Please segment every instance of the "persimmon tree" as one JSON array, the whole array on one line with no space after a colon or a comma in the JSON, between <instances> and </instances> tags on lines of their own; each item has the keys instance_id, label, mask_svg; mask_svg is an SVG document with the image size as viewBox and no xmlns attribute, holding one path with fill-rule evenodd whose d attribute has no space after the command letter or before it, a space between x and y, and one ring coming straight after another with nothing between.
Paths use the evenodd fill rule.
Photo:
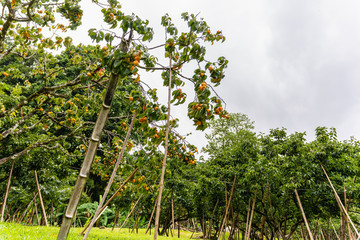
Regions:
<instances>
[{"instance_id":1,"label":"persimmon tree","mask_svg":"<svg viewBox=\"0 0 360 240\"><path fill-rule=\"evenodd\" d=\"M154 151L154 146L162 148L166 145L165 158L173 157L189 164L195 164L195 147L187 144L180 136L172 135L169 130L177 125L177 120L171 120L169 112L170 108L156 103L156 90L150 89L144 95L146 86L141 80L141 71L162 71L163 84L168 86L171 98L169 102L173 104L184 104L187 95L181 88L186 82L192 85L196 98L188 107L188 115L200 131L207 127L207 121L215 116L228 117L220 99L212 94L213 87L218 86L224 76L227 61L223 56L214 62L206 60L204 42L212 43L226 40L221 32L212 33L206 22L194 15L183 14L182 17L189 27L189 32L180 33L166 14L162 19L162 24L166 30L165 41L156 47L147 47L144 42L152 40L153 30L148 27L148 23L135 15L127 15L122 12L118 2L112 0L105 3L96 2L91 3L102 11L107 29L89 29L89 35L97 44L91 47L73 46L71 37L67 34L80 26L83 13L78 1L10 1L2 1L0 46L3 65L1 91L1 135L2 153L0 164L8 163L10 159L22 158L38 148L59 149L66 153L72 152L86 155L76 186L63 222L60 238L66 238L71 221L79 201L79 197L89 175L92 162L97 154L103 132L114 96L118 96L123 106L123 116L125 120L136 112L138 118L134 124L137 133L127 145L129 152L133 144L144 146L137 152L142 157ZM163 65L151 52L153 48L163 48L166 56L172 63ZM197 64L193 76L185 76L188 70L182 71L186 64L193 61ZM116 151L116 135L106 133L110 139L105 146ZM97 117L89 147L83 133L88 133ZM93 103L99 102L102 89L106 89L102 106ZM129 122L124 121L118 129L125 128ZM78 141L73 141L74 137L84 141L80 145ZM124 91L117 91L117 86L123 87ZM65 55L57 55L61 51L65 51ZM166 126L161 121L168 119ZM107 158L112 154L101 154ZM15 143L8 144L10 139Z\"/></svg>"}]
</instances>

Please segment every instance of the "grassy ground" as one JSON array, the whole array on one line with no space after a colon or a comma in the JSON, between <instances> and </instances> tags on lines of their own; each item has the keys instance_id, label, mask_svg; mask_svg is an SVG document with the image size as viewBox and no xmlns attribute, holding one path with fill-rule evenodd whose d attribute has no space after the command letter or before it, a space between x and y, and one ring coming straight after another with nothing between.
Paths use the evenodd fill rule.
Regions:
<instances>
[{"instance_id":1,"label":"grassy ground","mask_svg":"<svg viewBox=\"0 0 360 240\"><path fill-rule=\"evenodd\" d=\"M0 226L0 240L22 240L26 239L33 240L47 240L56 239L59 229L58 227L29 226L19 224L1 223ZM139 229L139 234L134 233L130 234L128 229L122 229L119 233L119 229L115 229L113 232L111 229L103 229L93 228L89 236L89 240L101 239L112 240L152 240L154 235L144 235L145 231L144 229ZM159 239L168 240L180 240L189 239L192 233L186 232L181 231L181 238L177 238L177 230L176 232L175 237L167 237L159 236L158 240ZM78 234L83 230L80 228L72 228L69 235L68 239L75 240L82 239L82 237Z\"/></svg>"}]
</instances>

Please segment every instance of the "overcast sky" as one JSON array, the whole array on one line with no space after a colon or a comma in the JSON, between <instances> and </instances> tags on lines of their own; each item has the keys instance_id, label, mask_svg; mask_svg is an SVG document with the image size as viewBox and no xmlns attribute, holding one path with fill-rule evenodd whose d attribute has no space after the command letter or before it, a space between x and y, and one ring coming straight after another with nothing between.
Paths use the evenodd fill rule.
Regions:
<instances>
[{"instance_id":1,"label":"overcast sky","mask_svg":"<svg viewBox=\"0 0 360 240\"><path fill-rule=\"evenodd\" d=\"M171 1L155 0L122 1L123 11L128 14L134 13L144 19L148 19L156 34L155 41L164 38L163 31L160 25L161 16L168 12L176 24L183 25L180 16L182 12L197 13L207 21L213 31L222 30L227 39L225 43L210 47L208 51L210 57L225 56L230 61L225 78L217 90L226 102L228 112L247 114L255 123L256 131L267 133L270 128L286 127L289 132L307 132L308 140L312 140L316 126L336 127L339 139L347 139L352 135L360 140L360 65L360 1L347 1L324 0L310 1L280 0L238 0L234 1L194 0ZM85 13L83 21L87 28L97 24L96 13ZM195 133L188 139L201 147L206 144L204 133ZM191 131L191 122L184 120L179 131L183 133ZM177 109L172 115L186 120L184 111ZM156 82L160 79L149 79L150 82Z\"/></svg>"}]
</instances>

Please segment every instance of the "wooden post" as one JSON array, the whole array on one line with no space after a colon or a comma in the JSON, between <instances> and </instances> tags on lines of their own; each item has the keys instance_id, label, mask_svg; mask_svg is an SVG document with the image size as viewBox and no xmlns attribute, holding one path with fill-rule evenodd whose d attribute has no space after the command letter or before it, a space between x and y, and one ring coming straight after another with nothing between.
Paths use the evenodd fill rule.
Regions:
<instances>
[{"instance_id":1,"label":"wooden post","mask_svg":"<svg viewBox=\"0 0 360 240\"><path fill-rule=\"evenodd\" d=\"M219 235L218 240L220 239L222 231L226 223L225 223L226 221L229 208L233 195L236 182L236 176L235 176L233 181L233 185L231 191L228 203L225 210L224 220L219 232Z\"/></svg>"},{"instance_id":2,"label":"wooden post","mask_svg":"<svg viewBox=\"0 0 360 240\"><path fill-rule=\"evenodd\" d=\"M162 193L164 186L164 179L166 168L166 163L168 151L168 143L170 128L170 111L171 107L172 77L172 57L170 53L169 72L169 76L168 97L168 109L166 123L166 128L164 144L164 155L162 163L162 168L159 186L159 192L156 211L155 221L154 240L157 240L157 238L159 226L161 207L161 203Z\"/></svg>"},{"instance_id":3,"label":"wooden post","mask_svg":"<svg viewBox=\"0 0 360 240\"><path fill-rule=\"evenodd\" d=\"M127 216L124 222L121 226L119 230L120 231L125 224L135 208L142 196L142 193L136 202Z\"/></svg>"},{"instance_id":4,"label":"wooden post","mask_svg":"<svg viewBox=\"0 0 360 240\"><path fill-rule=\"evenodd\" d=\"M51 201L51 205L50 218L50 226L52 226L54 221L53 220L54 211L53 210L53 201Z\"/></svg>"},{"instance_id":5,"label":"wooden post","mask_svg":"<svg viewBox=\"0 0 360 240\"><path fill-rule=\"evenodd\" d=\"M299 207L301 211L303 218L304 221L310 238L310 240L314 240L313 236L310 229L306 216L301 203L298 193L296 189L294 189L295 194L299 205Z\"/></svg>"},{"instance_id":6,"label":"wooden post","mask_svg":"<svg viewBox=\"0 0 360 240\"><path fill-rule=\"evenodd\" d=\"M174 208L173 195L173 191L172 189L171 196L171 201L172 215L172 236L174 236L175 232L174 234L175 229L174 214Z\"/></svg>"},{"instance_id":7,"label":"wooden post","mask_svg":"<svg viewBox=\"0 0 360 240\"><path fill-rule=\"evenodd\" d=\"M330 221L333 228L335 234L338 240L340 240L340 239L339 235L338 235L334 225L333 224L331 220L330 218Z\"/></svg>"},{"instance_id":8,"label":"wooden post","mask_svg":"<svg viewBox=\"0 0 360 240\"><path fill-rule=\"evenodd\" d=\"M246 240L250 238L251 228L253 218L254 208L255 210L255 206L257 191L256 189L254 196L254 197L251 213L249 223L248 231L247 235L245 239Z\"/></svg>"},{"instance_id":9,"label":"wooden post","mask_svg":"<svg viewBox=\"0 0 360 240\"><path fill-rule=\"evenodd\" d=\"M36 215L37 223L40 227L41 223L41 221L40 223L38 213L37 207L36 200L32 203L34 203L35 211ZM34 198L35 197L35 193L33 193Z\"/></svg>"},{"instance_id":10,"label":"wooden post","mask_svg":"<svg viewBox=\"0 0 360 240\"><path fill-rule=\"evenodd\" d=\"M89 176L92 163L95 157L98 146L100 142L102 133L105 125L107 121L108 116L118 83L119 79L124 77L111 72L110 77L99 113L91 135L89 146L85 154L84 160L81 166L81 168L71 196L66 210L63 219L62 223L57 239L59 240L63 240L67 239L68 234L70 230L71 224L79 202L84 188L87 180ZM127 41L123 36L120 44L119 49L124 52L128 52L128 47L132 39L132 30Z\"/></svg>"},{"instance_id":11,"label":"wooden post","mask_svg":"<svg viewBox=\"0 0 360 240\"><path fill-rule=\"evenodd\" d=\"M6 190L4 198L3 203L1 210L1 217L0 222L4 222L4 216L6 205L6 204L10 190L12 174L14 166L15 159L13 159L10 172L9 176Z\"/></svg>"},{"instance_id":12,"label":"wooden post","mask_svg":"<svg viewBox=\"0 0 360 240\"><path fill-rule=\"evenodd\" d=\"M207 236L208 239L212 238L211 237L211 235L213 220L219 201L219 200L218 198L214 208L210 221L209 228Z\"/></svg>"},{"instance_id":13,"label":"wooden post","mask_svg":"<svg viewBox=\"0 0 360 240\"><path fill-rule=\"evenodd\" d=\"M39 184L36 170L34 170L35 177L37 188L38 193L41 207L42 211L43 218L46 226L48 227L48 223L46 214L44 205L42 197L40 188Z\"/></svg>"},{"instance_id":14,"label":"wooden post","mask_svg":"<svg viewBox=\"0 0 360 240\"><path fill-rule=\"evenodd\" d=\"M246 222L245 230L244 239L246 240L246 238L248 230L250 216L251 206L251 198L249 198L248 208Z\"/></svg>"},{"instance_id":15,"label":"wooden post","mask_svg":"<svg viewBox=\"0 0 360 240\"><path fill-rule=\"evenodd\" d=\"M135 112L134 111L132 119L122 146L121 151L118 157L112 172L111 176L105 189L104 193L96 211L93 218L89 224L88 229L83 238L83 240L87 239L88 236L91 230L91 229L95 223L94 219L96 219L100 213L102 209L103 205L110 190L112 184L115 178L117 171L118 168L122 159L132 130L136 117L137 113Z\"/></svg>"},{"instance_id":16,"label":"wooden post","mask_svg":"<svg viewBox=\"0 0 360 240\"><path fill-rule=\"evenodd\" d=\"M115 217L112 229L112 232L114 230L115 226L116 225L119 218L120 210L120 208L117 208L116 210Z\"/></svg>"},{"instance_id":17,"label":"wooden post","mask_svg":"<svg viewBox=\"0 0 360 240\"><path fill-rule=\"evenodd\" d=\"M116 196L117 193L120 192L127 183L134 175L138 170L138 168L137 167L123 183L115 192L103 206L100 210L100 213L98 215L99 218L101 215L104 211L104 210L108 205ZM83 234L89 226L89 224L87 224L84 228L80 234Z\"/></svg>"},{"instance_id":18,"label":"wooden post","mask_svg":"<svg viewBox=\"0 0 360 240\"><path fill-rule=\"evenodd\" d=\"M27 207L22 215L20 219L20 222L23 220L28 210L35 199L37 197L38 193L36 193L32 200L31 200L27 206Z\"/></svg>"},{"instance_id":19,"label":"wooden post","mask_svg":"<svg viewBox=\"0 0 360 240\"><path fill-rule=\"evenodd\" d=\"M158 197L157 197L155 201L155 203L152 211L148 225L145 233L146 235L149 229L150 229L151 223L153 216L154 213L157 205ZM151 230L150 233L151 235Z\"/></svg>"},{"instance_id":20,"label":"wooden post","mask_svg":"<svg viewBox=\"0 0 360 240\"><path fill-rule=\"evenodd\" d=\"M320 165L323 171L326 176L327 180L328 180L331 187L334 193L335 197L337 201L341 211L345 214L348 220L351 224L355 231L357 235L357 238L360 238L360 235L358 231L348 214L339 197L333 185L324 168L320 162Z\"/></svg>"}]
</instances>

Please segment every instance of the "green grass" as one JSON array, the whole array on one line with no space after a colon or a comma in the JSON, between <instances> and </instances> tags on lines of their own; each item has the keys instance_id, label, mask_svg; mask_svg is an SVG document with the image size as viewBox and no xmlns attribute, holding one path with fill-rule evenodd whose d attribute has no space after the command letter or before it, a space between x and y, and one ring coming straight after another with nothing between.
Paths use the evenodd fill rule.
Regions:
<instances>
[{"instance_id":1,"label":"green grass","mask_svg":"<svg viewBox=\"0 0 360 240\"><path fill-rule=\"evenodd\" d=\"M47 240L56 239L60 227L27 226L19 224L7 223L0 223L0 240L20 240L26 239L33 240ZM153 235L150 236L149 234L145 235L145 229L139 229L139 234L134 233L130 234L128 229L122 229L119 233L119 229L115 229L111 232L111 228L105 229L93 228L89 236L89 240L101 239L114 240L153 240ZM175 231L175 237L169 237L159 236L158 239L169 240L180 240L189 239L192 233L188 232L181 231L181 238L177 238L177 231ZM81 240L82 236L78 234L82 231L82 228L72 228L69 235L68 239Z\"/></svg>"}]
</instances>

